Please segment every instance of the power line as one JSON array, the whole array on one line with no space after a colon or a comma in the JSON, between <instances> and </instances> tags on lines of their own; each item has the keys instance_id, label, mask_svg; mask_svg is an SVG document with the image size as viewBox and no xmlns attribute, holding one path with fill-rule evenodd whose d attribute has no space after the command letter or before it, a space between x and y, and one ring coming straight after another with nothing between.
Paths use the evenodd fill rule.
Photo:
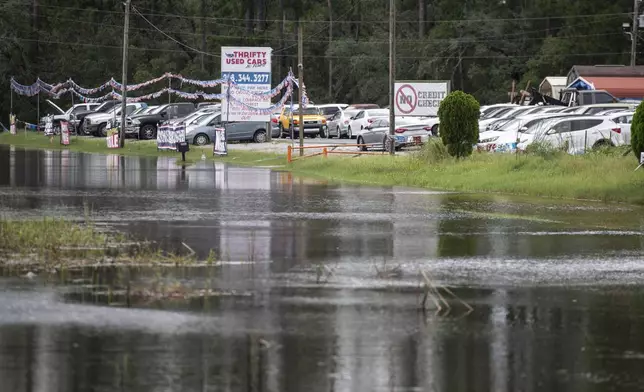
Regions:
<instances>
[{"instance_id":1,"label":"power line","mask_svg":"<svg viewBox=\"0 0 644 392\"><path fill-rule=\"evenodd\" d=\"M77 46L118 49L122 49L122 46L93 44L87 43L78 43L58 41L41 40L17 37L4 36L0 36L0 39L13 40L29 42L38 42L46 44L53 44ZM627 55L631 52L598 52L596 53L569 53L564 56L581 57L606 56ZM501 59L524 58L531 58L535 55L508 55L506 56L461 56L460 59ZM162 49L138 47L129 45L128 50L153 51L177 53L186 53L182 50ZM454 59L454 56L398 56L397 58L402 60L409 59ZM307 58L324 58L347 59L347 56L304 55ZM383 59L383 56L361 55L357 55L353 57L365 59ZM540 57L551 57L560 58L561 54L539 54ZM293 57L290 55L273 55L276 57ZM639 54L644 52L637 52Z\"/></svg>"},{"instance_id":2,"label":"power line","mask_svg":"<svg viewBox=\"0 0 644 392\"><path fill-rule=\"evenodd\" d=\"M198 49L196 49L182 42L177 40L157 27L144 16L140 13L136 7L132 6L131 9L142 18L156 30L171 40L180 45L184 47L197 53L207 55L213 57L221 57L220 55L212 54L213 53L204 52Z\"/></svg>"},{"instance_id":3,"label":"power line","mask_svg":"<svg viewBox=\"0 0 644 392\"><path fill-rule=\"evenodd\" d=\"M527 40L541 40L546 37L521 37L521 35L547 31L551 31L552 29L546 30L530 30L513 34L507 34L482 38L459 37L449 38L413 39L397 39L397 43L402 44L408 43L412 44L419 43L430 43L441 42L450 43L454 42L461 43L494 42L498 41L509 42ZM58 20L105 27L112 27L122 29L121 25L110 24L59 17L55 16L39 15L39 17ZM278 38L272 37L253 37L230 35L208 34L209 37L237 39L245 39L269 41L274 41ZM621 31L613 33L603 33L574 35L554 36L560 38L582 38L603 36L624 35ZM368 39L354 42L357 44L387 44L388 40L380 40ZM202 33L193 33L189 32L172 30L173 31L166 30L165 32L170 33L200 37ZM130 30L146 31L153 32L158 31L155 29L130 27ZM308 39L305 41L316 43L328 43L328 40L316 40ZM297 42L297 39L284 39L284 41L293 42ZM515 39L507 39L507 37L519 37ZM590 24L584 23L583 27ZM574 27L575 25L565 26L568 27ZM38 31L47 32L44 29ZM337 42L340 40L335 40L332 42Z\"/></svg>"},{"instance_id":4,"label":"power line","mask_svg":"<svg viewBox=\"0 0 644 392\"><path fill-rule=\"evenodd\" d=\"M634 12L622 12L620 13L588 14L570 15L559 15L532 17L494 18L466 19L442 19L425 21L424 23L430 24L443 23L471 23L490 22L513 21L563 20L569 19L607 17L626 16L631 17ZM148 16L160 16L191 19L202 19L216 21L238 21L242 22L251 21L255 23L260 22L282 23L282 19L251 19L227 17L190 16L186 15L167 13L159 13L153 12L144 14ZM123 11L119 11L92 9L78 7L43 5L38 6L42 8L49 8L64 9L115 14L123 15ZM388 24L388 21L378 20L339 20L333 20L333 23L360 24ZM329 21L323 20L302 20L301 22L307 24L314 24L329 23ZM401 24L419 23L419 20L397 20L396 23ZM296 20L286 20L286 22L296 23ZM138 7L143 10L153 10L148 8Z\"/></svg>"}]
</instances>

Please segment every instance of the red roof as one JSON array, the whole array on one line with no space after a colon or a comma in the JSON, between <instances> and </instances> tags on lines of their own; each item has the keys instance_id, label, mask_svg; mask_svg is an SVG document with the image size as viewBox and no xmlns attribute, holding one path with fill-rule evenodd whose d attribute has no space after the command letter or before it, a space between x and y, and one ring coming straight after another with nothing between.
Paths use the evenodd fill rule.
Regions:
<instances>
[{"instance_id":1,"label":"red roof","mask_svg":"<svg viewBox=\"0 0 644 392\"><path fill-rule=\"evenodd\" d=\"M636 98L640 99L644 98L644 77L604 77L584 76L583 78L587 81L593 84L596 90L605 90L607 91L616 97L621 98Z\"/></svg>"}]
</instances>

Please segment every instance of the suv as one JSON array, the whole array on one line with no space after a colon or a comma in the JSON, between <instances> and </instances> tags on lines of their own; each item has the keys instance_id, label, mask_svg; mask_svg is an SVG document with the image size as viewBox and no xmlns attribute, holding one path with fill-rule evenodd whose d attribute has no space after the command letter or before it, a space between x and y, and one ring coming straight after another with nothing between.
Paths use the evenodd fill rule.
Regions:
<instances>
[{"instance_id":1,"label":"suv","mask_svg":"<svg viewBox=\"0 0 644 392\"><path fill-rule=\"evenodd\" d=\"M621 133L621 129L617 124L606 117L592 116L582 116L580 117L565 117L551 122L548 127L541 131L532 135L530 142L538 141L548 143L554 147L564 149L570 153L574 154L586 151L588 147L595 148L605 146L612 146L620 143L616 134Z\"/></svg>"},{"instance_id":2,"label":"suv","mask_svg":"<svg viewBox=\"0 0 644 392\"><path fill-rule=\"evenodd\" d=\"M113 122L114 127L116 123L116 120L121 118L121 106L120 105L113 107L109 112L100 112L92 113L86 116L82 126L83 133L87 135L91 134L96 136L103 137L107 137L107 126L108 122ZM128 103L126 106L126 114L128 116L136 110L143 107L147 107L147 103Z\"/></svg>"},{"instance_id":3,"label":"suv","mask_svg":"<svg viewBox=\"0 0 644 392\"><path fill-rule=\"evenodd\" d=\"M156 138L159 123L165 121L172 119L184 117L194 112L196 109L194 103L185 102L181 103L175 103L162 105L150 113L146 114L136 115L131 117L132 127L126 127L126 133L136 133L140 138L147 139L152 139Z\"/></svg>"},{"instance_id":4,"label":"suv","mask_svg":"<svg viewBox=\"0 0 644 392\"><path fill-rule=\"evenodd\" d=\"M326 137L327 128L326 119L320 112L318 108L314 106L310 106L303 109L304 135L308 137L315 137L319 135L322 137ZM300 127L298 127L300 110L296 105L291 113L290 107L284 107L279 118L280 135L285 136L290 136L290 118L293 117L293 137L299 137L299 131Z\"/></svg>"}]
</instances>

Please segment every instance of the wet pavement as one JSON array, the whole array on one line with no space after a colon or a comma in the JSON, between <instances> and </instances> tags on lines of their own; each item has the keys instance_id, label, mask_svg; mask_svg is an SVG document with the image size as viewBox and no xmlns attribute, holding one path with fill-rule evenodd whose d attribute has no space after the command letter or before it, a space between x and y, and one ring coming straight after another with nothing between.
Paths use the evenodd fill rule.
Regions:
<instances>
[{"instance_id":1,"label":"wet pavement","mask_svg":"<svg viewBox=\"0 0 644 392\"><path fill-rule=\"evenodd\" d=\"M552 201L493 195L470 195L384 187L356 187L305 179L263 168L239 168L203 161L195 167L181 168L171 159L86 155L65 151L27 151L0 146L0 218L15 219L55 216L82 220L88 209L95 221L179 252L184 241L204 259L214 250L220 263L213 267L97 269L40 274L30 281L18 276L26 271L2 270L0 304L0 391L508 391L627 391L644 389L644 211L641 207L587 202ZM474 309L470 314L463 303L447 295L451 310L419 312L421 269L440 287L447 287ZM193 292L214 292L218 295L159 298L132 295L140 288L181 288ZM381 271L397 271L384 277Z\"/></svg>"}]
</instances>

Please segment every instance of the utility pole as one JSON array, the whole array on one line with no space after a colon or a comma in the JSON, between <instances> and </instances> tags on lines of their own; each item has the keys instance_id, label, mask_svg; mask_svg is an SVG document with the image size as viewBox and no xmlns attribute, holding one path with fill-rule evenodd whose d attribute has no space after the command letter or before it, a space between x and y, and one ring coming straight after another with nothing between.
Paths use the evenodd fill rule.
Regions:
<instances>
[{"instance_id":1,"label":"utility pole","mask_svg":"<svg viewBox=\"0 0 644 392\"><path fill-rule=\"evenodd\" d=\"M302 103L304 83L303 68L303 29L302 24L300 19L298 19L298 91L299 101L298 105L299 119L298 125L299 133L300 156L304 156L304 129L303 110Z\"/></svg>"},{"instance_id":2,"label":"utility pole","mask_svg":"<svg viewBox=\"0 0 644 392\"><path fill-rule=\"evenodd\" d=\"M389 105L390 109L389 120L389 132L390 154L395 155L395 0L390 0L389 32Z\"/></svg>"},{"instance_id":3,"label":"utility pole","mask_svg":"<svg viewBox=\"0 0 644 392\"><path fill-rule=\"evenodd\" d=\"M126 0L125 5L125 19L124 24L123 47L122 83L122 92L121 115L121 125L119 129L119 147L124 148L126 120L127 76L128 52L129 24L130 2L132 0Z\"/></svg>"},{"instance_id":4,"label":"utility pole","mask_svg":"<svg viewBox=\"0 0 644 392\"><path fill-rule=\"evenodd\" d=\"M639 20L639 4L640 0L634 0L634 5L632 26L631 37L631 53L630 64L633 68L636 64L637 39L638 35L639 28L638 24Z\"/></svg>"}]
</instances>

